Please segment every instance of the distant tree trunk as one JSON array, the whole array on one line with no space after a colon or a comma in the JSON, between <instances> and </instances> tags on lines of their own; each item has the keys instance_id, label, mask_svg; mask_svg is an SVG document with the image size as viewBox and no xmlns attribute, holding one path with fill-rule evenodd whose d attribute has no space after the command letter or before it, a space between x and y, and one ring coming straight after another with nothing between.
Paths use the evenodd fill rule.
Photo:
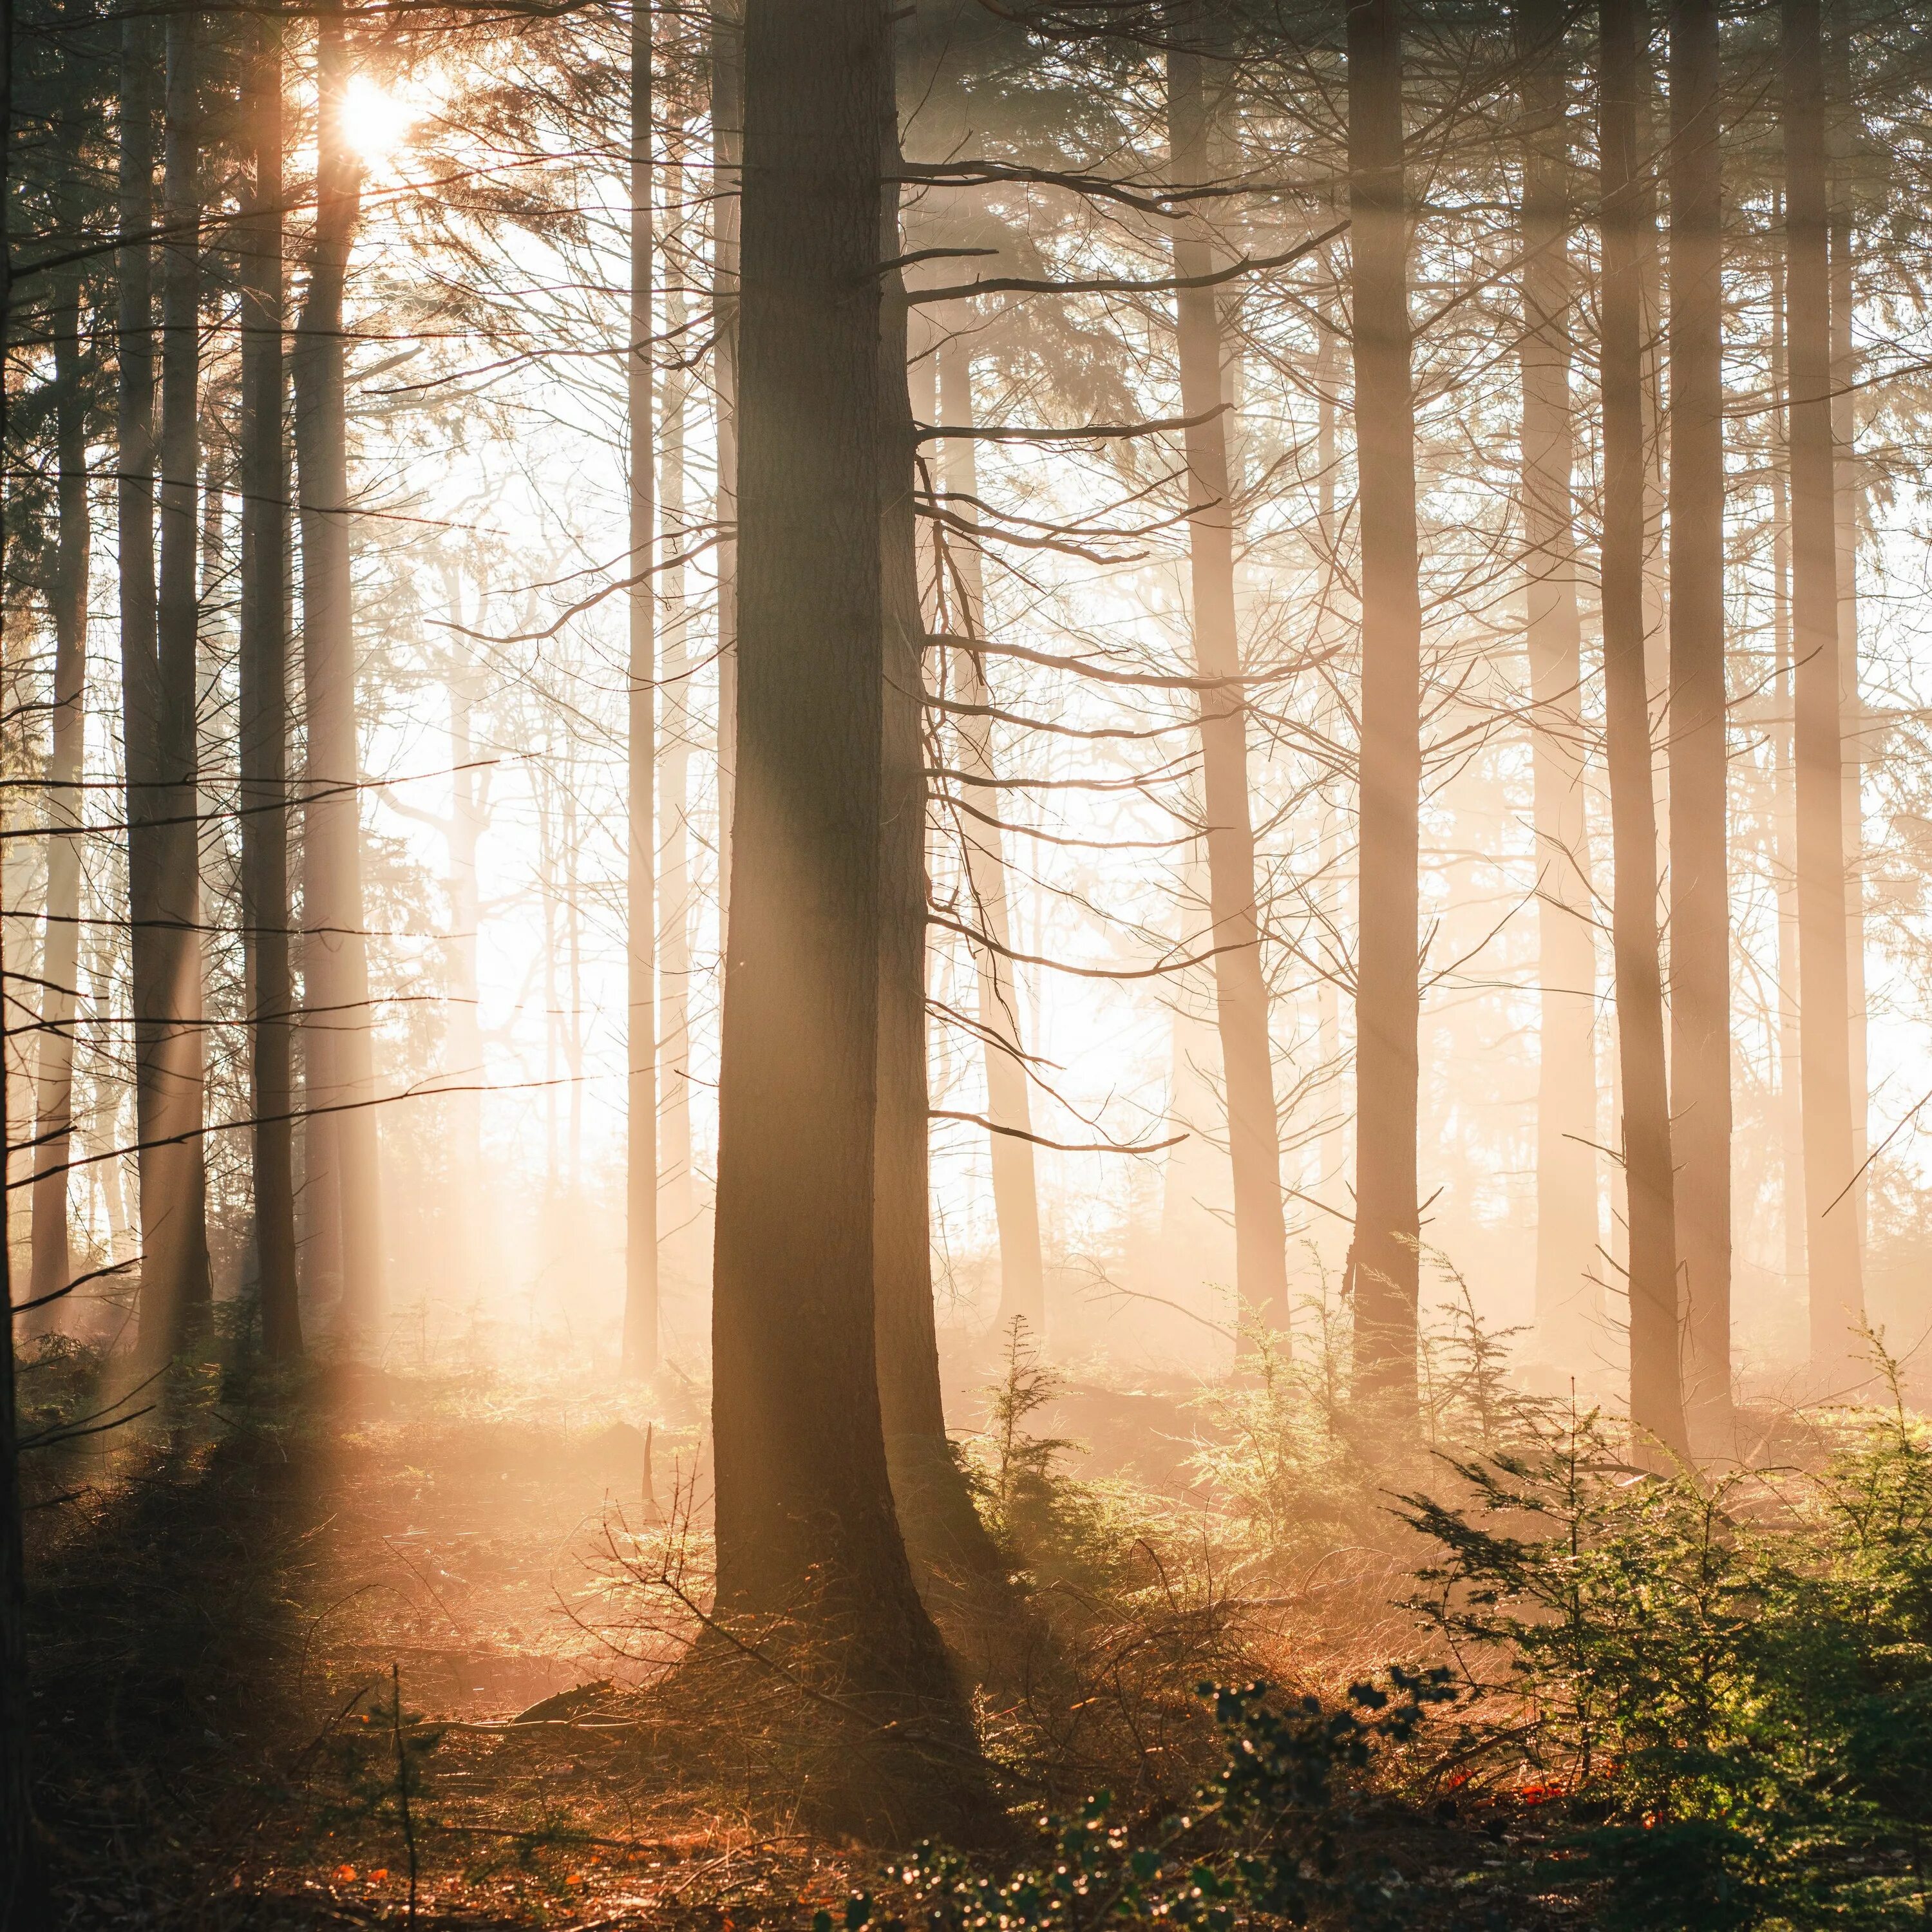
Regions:
<instances>
[{"instance_id":1,"label":"distant tree trunk","mask_svg":"<svg viewBox=\"0 0 1932 1932\"><path fill-rule=\"evenodd\" d=\"M1222 1046L1233 1181L1237 1289L1243 1318L1284 1333L1288 1324L1286 1250L1268 994L1262 956L1255 846L1248 783L1246 698L1242 686L1234 682L1202 696L1199 724L1218 1029ZM1226 417L1216 412L1222 400L1222 355L1217 290L1202 286L1177 292L1178 344L1183 415L1201 420L1184 432L1189 485L1192 628L1196 672L1204 678L1239 679L1241 671L1234 596L1234 526ZM1203 184L1212 175L1210 112L1203 82L1199 0L1169 0L1166 74L1172 173L1178 184ZM1176 224L1172 247L1178 279L1211 274L1214 256L1206 224L1189 220Z\"/></svg>"},{"instance_id":2,"label":"distant tree trunk","mask_svg":"<svg viewBox=\"0 0 1932 1932\"><path fill-rule=\"evenodd\" d=\"M964 822L967 871L976 920L992 944L974 946L991 1133L992 1176L1000 1259L1000 1294L996 1328L1004 1333L1015 1318L1023 1319L1036 1339L1046 1336L1043 1270L1034 1146L1031 1140L1030 1094L1018 995L1010 960L1011 921L1002 832L968 814ZM968 651L962 698L969 707L959 719L962 763L974 776L993 777L990 701L982 654ZM944 341L938 352L939 416L950 426L970 427L974 421L970 342L956 334ZM977 641L986 635L982 556L970 533L954 538L948 545L963 635ZM945 486L954 517L969 526L976 525L977 476L974 440L962 436L944 443ZM998 814L997 794L988 790L977 804L988 814Z\"/></svg>"},{"instance_id":3,"label":"distant tree trunk","mask_svg":"<svg viewBox=\"0 0 1932 1932\"><path fill-rule=\"evenodd\" d=\"M1856 1202L1851 1080L1835 484L1832 412L1832 354L1823 64L1818 0L1784 0L1783 103L1787 212L1787 337L1790 372L1801 1042L1812 1367L1818 1377L1832 1381L1850 1367L1864 1309Z\"/></svg>"},{"instance_id":4,"label":"distant tree trunk","mask_svg":"<svg viewBox=\"0 0 1932 1932\"><path fill-rule=\"evenodd\" d=\"M38 1932L52 1916L34 1805L30 1760L26 1590L17 1443L11 1264L5 1190L0 1188L0 1292L8 1313L8 1331L0 1352L0 1932ZM10 251L7 211L10 208L13 12L10 5L0 16L0 346L8 340L11 307ZM0 1121L7 1119L4 1055L0 1055ZM0 447L4 446L5 394L0 386Z\"/></svg>"},{"instance_id":5,"label":"distant tree trunk","mask_svg":"<svg viewBox=\"0 0 1932 1932\"><path fill-rule=\"evenodd\" d=\"M741 156L743 119L743 26L740 0L725 0L711 10L712 184L712 199L714 326L713 378L716 412L716 559L718 680L716 756L720 944L722 950L729 907L735 783L737 656L738 305Z\"/></svg>"},{"instance_id":6,"label":"distant tree trunk","mask_svg":"<svg viewBox=\"0 0 1932 1932\"><path fill-rule=\"evenodd\" d=\"M359 170L340 127L340 100L349 68L340 0L326 0L316 22L319 127L317 206L309 280L294 346L295 442L300 486L304 688L308 746L304 807L305 1046L309 1108L322 1130L310 1136L308 1184L333 1186L340 1240L342 1334L358 1346L371 1341L385 1310L380 1169L368 964L362 874L359 739L356 688L344 311L346 270L360 205Z\"/></svg>"},{"instance_id":7,"label":"distant tree trunk","mask_svg":"<svg viewBox=\"0 0 1932 1932\"><path fill-rule=\"evenodd\" d=\"M32 1215L31 1299L58 1294L72 1279L68 1204L73 1110L74 1024L79 974L82 760L90 522L86 464L86 404L80 365L80 278L78 270L58 274L50 304L56 382L58 549L52 599L56 644L51 754L46 774L50 820L37 1122ZM52 1327L56 1311L42 1310L35 1326Z\"/></svg>"},{"instance_id":8,"label":"distant tree trunk","mask_svg":"<svg viewBox=\"0 0 1932 1932\"><path fill-rule=\"evenodd\" d=\"M629 349L627 362L630 436L628 594L628 1121L626 1288L622 1344L622 1370L634 1379L654 1375L658 1366L657 1040L655 875L656 658L655 655L655 448L652 424L652 15L648 0L632 0Z\"/></svg>"},{"instance_id":9,"label":"distant tree trunk","mask_svg":"<svg viewBox=\"0 0 1932 1932\"><path fill-rule=\"evenodd\" d=\"M1522 508L1528 561L1526 640L1531 685L1540 993L1535 1301L1538 1336L1544 1358L1560 1368L1586 1359L1599 1310L1592 1273L1596 1258L1595 954L1580 706L1581 628L1577 597L1571 343L1579 292L1569 251L1570 177L1562 10L1527 0L1516 17L1523 124Z\"/></svg>"},{"instance_id":10,"label":"distant tree trunk","mask_svg":"<svg viewBox=\"0 0 1932 1932\"><path fill-rule=\"evenodd\" d=\"M1417 1194L1420 626L1400 22L1397 0L1360 0L1348 8L1348 131L1354 291L1353 344L1360 538L1361 652L1358 956L1357 970L1357 1218L1351 1264L1355 1321L1355 1379L1360 1391L1412 1408L1416 1394L1420 1220Z\"/></svg>"},{"instance_id":11,"label":"distant tree trunk","mask_svg":"<svg viewBox=\"0 0 1932 1932\"><path fill-rule=\"evenodd\" d=\"M938 1639L919 1600L894 1512L881 1425L874 1326L874 1100L880 1017L882 590L879 266L880 128L891 104L886 14L868 0L750 0L747 8L740 354L739 757L733 899L723 1003L713 1331L718 1604L724 1611L790 1616L814 1645L808 1660L877 1725L914 1720L956 1742L970 1737ZM853 1734L843 1808L910 1823L922 1792L910 1778L886 1789L883 1762L913 1766L880 1732Z\"/></svg>"},{"instance_id":12,"label":"distant tree trunk","mask_svg":"<svg viewBox=\"0 0 1932 1932\"><path fill-rule=\"evenodd\" d=\"M1611 794L1614 875L1612 931L1628 1206L1630 1418L1634 1430L1677 1454L1686 1450L1677 1305L1672 1154L1657 915L1656 826L1648 721L1644 622L1645 531L1642 302L1644 256L1654 243L1654 219L1639 148L1638 9L1642 0L1601 0L1600 154L1603 252L1601 350L1604 422L1602 580L1607 756Z\"/></svg>"},{"instance_id":13,"label":"distant tree trunk","mask_svg":"<svg viewBox=\"0 0 1932 1932\"><path fill-rule=\"evenodd\" d=\"M140 1334L142 1358L152 1367L205 1340L212 1311L206 1228L199 827L198 770L198 484L200 475L199 238L191 230L199 212L198 94L201 21L183 13L166 21L164 217L170 230L188 234L163 250L159 582L157 602L155 903L159 962L146 1014L154 1030L152 1134L142 1187L144 1255Z\"/></svg>"},{"instance_id":14,"label":"distant tree trunk","mask_svg":"<svg viewBox=\"0 0 1932 1932\"><path fill-rule=\"evenodd\" d=\"M1720 143L1720 42L1717 0L1679 0L1670 11L1670 705L1672 1089L1677 1256L1688 1312L1688 1420L1700 1443L1720 1440L1729 1421L1731 1384L1731 1097L1723 394L1722 172Z\"/></svg>"},{"instance_id":15,"label":"distant tree trunk","mask_svg":"<svg viewBox=\"0 0 1932 1932\"><path fill-rule=\"evenodd\" d=\"M285 296L283 143L283 22L266 13L256 18L255 46L243 74L243 140L253 148L254 180L240 265L242 310L242 544L239 652L243 928L250 1010L253 1186L263 1350L272 1361L298 1357L304 1348L298 1292L293 1168L292 986L288 850L289 464L284 419Z\"/></svg>"}]
</instances>

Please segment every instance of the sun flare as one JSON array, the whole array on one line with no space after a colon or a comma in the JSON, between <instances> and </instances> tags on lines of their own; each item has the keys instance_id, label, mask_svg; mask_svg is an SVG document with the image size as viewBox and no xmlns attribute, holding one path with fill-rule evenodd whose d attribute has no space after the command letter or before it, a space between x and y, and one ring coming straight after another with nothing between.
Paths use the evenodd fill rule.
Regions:
<instances>
[{"instance_id":1,"label":"sun flare","mask_svg":"<svg viewBox=\"0 0 1932 1932\"><path fill-rule=\"evenodd\" d=\"M358 76L350 82L344 94L340 111L342 131L348 146L366 161L377 161L389 157L406 142L418 117L414 109L372 80Z\"/></svg>"}]
</instances>

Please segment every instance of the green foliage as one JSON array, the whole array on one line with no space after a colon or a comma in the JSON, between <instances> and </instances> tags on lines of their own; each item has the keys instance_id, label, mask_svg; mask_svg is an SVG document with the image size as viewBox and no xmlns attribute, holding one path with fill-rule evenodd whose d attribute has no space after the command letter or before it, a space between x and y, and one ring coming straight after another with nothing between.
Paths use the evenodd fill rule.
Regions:
<instances>
[{"instance_id":1,"label":"green foliage","mask_svg":"<svg viewBox=\"0 0 1932 1932\"><path fill-rule=\"evenodd\" d=\"M1408 1906L1406 1885L1365 1824L1366 1775L1382 1753L1412 1738L1430 1707L1451 1700L1446 1670L1417 1675L1396 1669L1384 1685L1358 1682L1339 1708L1307 1696L1277 1706L1262 1683L1234 1690L1203 1684L1224 1745L1224 1765L1189 1810L1138 1831L1118 1814L1110 1793L1098 1793L1076 1816L1040 1820L1048 1852L1042 1861L998 1876L945 1849L924 1846L892 1874L913 1896L912 1916L933 1932L1050 1932L1064 1928L1162 1924L1224 1932L1256 1912L1300 1925L1317 1918L1366 1928L1405 1923ZM845 1932L904 1932L907 1916L880 1914L869 1895L854 1894L844 1910ZM814 1932L833 1932L831 1914L818 1912Z\"/></svg>"},{"instance_id":2,"label":"green foliage","mask_svg":"<svg viewBox=\"0 0 1932 1932\"><path fill-rule=\"evenodd\" d=\"M1546 1884L1599 1892L1600 1922L1610 1927L1892 1926L1924 1919L1932 1820L1932 1439L1898 1402L1839 1418L1835 1450L1817 1473L1647 1474L1627 1464L1594 1415L1524 1448L1454 1462L1469 1499L1451 1504L1414 1494L1403 1499L1407 1519L1438 1546L1417 1606L1447 1640L1484 1700L1465 1759L1504 1782L1530 1767L1520 1795L1551 1806Z\"/></svg>"}]
</instances>

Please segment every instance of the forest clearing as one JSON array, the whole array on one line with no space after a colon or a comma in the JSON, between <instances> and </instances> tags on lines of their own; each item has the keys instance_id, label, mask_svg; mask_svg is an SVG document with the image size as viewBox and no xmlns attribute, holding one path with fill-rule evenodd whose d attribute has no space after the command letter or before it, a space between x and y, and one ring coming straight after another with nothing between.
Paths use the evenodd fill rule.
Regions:
<instances>
[{"instance_id":1,"label":"forest clearing","mask_svg":"<svg viewBox=\"0 0 1932 1932\"><path fill-rule=\"evenodd\" d=\"M0 0L0 1096L10 1347L0 1350L0 1932L358 1926L993 1932L1902 1928L1932 1913L1932 64L1905 0Z\"/></svg>"}]
</instances>

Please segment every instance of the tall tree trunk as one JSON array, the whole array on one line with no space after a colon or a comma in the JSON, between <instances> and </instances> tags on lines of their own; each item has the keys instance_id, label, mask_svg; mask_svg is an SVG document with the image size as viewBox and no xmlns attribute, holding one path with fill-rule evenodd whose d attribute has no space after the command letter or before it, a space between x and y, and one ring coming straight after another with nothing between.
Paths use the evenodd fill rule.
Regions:
<instances>
[{"instance_id":1,"label":"tall tree trunk","mask_svg":"<svg viewBox=\"0 0 1932 1932\"><path fill-rule=\"evenodd\" d=\"M737 498L739 417L738 314L741 158L743 121L743 32L742 0L722 0L710 14L712 73L713 385L716 400L717 642L718 677L716 771L718 804L718 910L721 952L728 916L736 768L738 581Z\"/></svg>"},{"instance_id":2,"label":"tall tree trunk","mask_svg":"<svg viewBox=\"0 0 1932 1932\"><path fill-rule=\"evenodd\" d=\"M212 1312L206 1228L199 827L197 709L200 430L198 174L200 144L197 110L201 20L183 13L166 21L164 218L170 230L185 235L163 250L155 777L158 968L147 1014L155 1034L152 1140L142 1184L143 1252L140 1353L151 1367L205 1339Z\"/></svg>"},{"instance_id":3,"label":"tall tree trunk","mask_svg":"<svg viewBox=\"0 0 1932 1932\"><path fill-rule=\"evenodd\" d=\"M239 776L245 976L250 994L251 1160L262 1346L271 1360L287 1360L303 1352L298 1290L293 1166L292 988L288 848L289 464L284 419L285 298L283 142L283 24L276 16L262 14L243 79L244 140L253 146L254 181L241 260L242 316L242 544L239 655Z\"/></svg>"},{"instance_id":4,"label":"tall tree trunk","mask_svg":"<svg viewBox=\"0 0 1932 1932\"><path fill-rule=\"evenodd\" d=\"M1657 916L1656 824L1646 670L1642 286L1645 256L1654 244L1654 218L1639 141L1639 0L1600 0L1600 111L1603 268L1600 302L1604 440L1602 586L1606 732L1613 848L1612 932L1628 1208L1630 1418L1634 1431L1676 1454L1686 1449L1678 1330L1671 1138Z\"/></svg>"},{"instance_id":5,"label":"tall tree trunk","mask_svg":"<svg viewBox=\"0 0 1932 1932\"><path fill-rule=\"evenodd\" d=\"M724 992L713 1331L718 1603L725 1611L789 1615L815 1642L812 1661L876 1724L913 1720L956 1742L970 1736L938 1638L919 1600L893 1510L878 1391L874 1274L874 1079L879 1050L883 650L879 254L881 126L892 106L886 14L870 0L748 0L740 352L739 758L733 899ZM904 1750L875 1730L852 1736L846 1808L907 1823L931 1780L881 1783L886 1759L915 1768Z\"/></svg>"},{"instance_id":6,"label":"tall tree trunk","mask_svg":"<svg viewBox=\"0 0 1932 1932\"><path fill-rule=\"evenodd\" d=\"M40 1842L34 1818L30 1760L26 1589L18 1459L10 1251L4 1188L0 1188L0 1292L8 1313L8 1330L0 1352L0 1932L36 1932L52 1916ZM13 8L0 10L0 347L8 340L11 308L10 243L7 214L10 206ZM0 1054L0 1121L6 1119L4 1056ZM0 447L4 444L5 395L0 386Z\"/></svg>"},{"instance_id":7,"label":"tall tree trunk","mask_svg":"<svg viewBox=\"0 0 1932 1932\"><path fill-rule=\"evenodd\" d=\"M1569 248L1570 177L1562 10L1528 0L1516 18L1523 124L1522 508L1528 562L1526 640L1532 705L1533 811L1537 862L1540 1019L1537 1161L1536 1324L1543 1356L1560 1367L1586 1359L1600 1308L1592 1274L1596 1258L1595 956L1580 704L1581 634L1576 569L1575 440L1570 344L1578 294Z\"/></svg>"},{"instance_id":8,"label":"tall tree trunk","mask_svg":"<svg viewBox=\"0 0 1932 1932\"><path fill-rule=\"evenodd\" d=\"M1416 1400L1420 1220L1417 1194L1420 626L1399 6L1396 0L1360 0L1348 8L1348 136L1354 286L1353 344L1360 538L1361 627L1358 959L1357 970L1357 1216L1350 1270L1355 1317L1356 1385L1406 1411Z\"/></svg>"},{"instance_id":9,"label":"tall tree trunk","mask_svg":"<svg viewBox=\"0 0 1932 1932\"><path fill-rule=\"evenodd\" d=\"M656 720L655 619L655 447L652 404L652 14L649 0L632 0L629 186L631 203L628 399L630 433L628 593L628 1100L626 1288L622 1342L622 1367L634 1379L652 1376L658 1367L658 1142L655 782Z\"/></svg>"},{"instance_id":10,"label":"tall tree trunk","mask_svg":"<svg viewBox=\"0 0 1932 1932\"><path fill-rule=\"evenodd\" d=\"M1237 1288L1242 1318L1285 1333L1289 1320L1279 1130L1273 1074L1268 994L1262 960L1256 855L1247 774L1246 709L1244 687L1234 682L1203 694L1199 720L1218 1030L1222 1046L1233 1182ZM1184 287L1177 292L1178 341L1183 414L1196 422L1184 433L1188 470L1192 626L1196 668L1202 677L1238 680L1241 673L1234 597L1234 518L1222 397L1222 340L1216 290ZM1200 0L1170 0L1166 74L1172 173L1178 184L1204 184L1213 172L1211 113L1204 85ZM1178 280L1210 274L1213 250L1205 224L1189 219L1176 224L1172 248Z\"/></svg>"},{"instance_id":11,"label":"tall tree trunk","mask_svg":"<svg viewBox=\"0 0 1932 1932\"><path fill-rule=\"evenodd\" d=\"M1723 394L1722 176L1720 142L1720 40L1717 0L1679 0L1670 13L1670 514L1671 1068L1677 1259L1688 1313L1689 1423L1700 1443L1720 1441L1729 1421L1731 1386L1731 1097Z\"/></svg>"},{"instance_id":12,"label":"tall tree trunk","mask_svg":"<svg viewBox=\"0 0 1932 1932\"><path fill-rule=\"evenodd\" d=\"M86 466L86 396L80 367L80 278L77 270L58 275L50 303L56 380L58 549L52 602L56 644L51 754L47 770L49 841L34 1184L32 1188L31 1299L58 1294L72 1279L68 1205L73 1101L74 1022L77 998L80 932L81 779L84 741L87 600L91 532ZM51 1308L40 1317L40 1325L52 1325Z\"/></svg>"},{"instance_id":13,"label":"tall tree trunk","mask_svg":"<svg viewBox=\"0 0 1932 1932\"><path fill-rule=\"evenodd\" d=\"M658 778L662 1104L660 1137L661 1215L674 1236L683 1230L694 1214L691 1100L689 1010L692 914L688 825L692 706L687 572L681 558L689 547L687 457L691 390L685 278L682 272L667 277L664 321L674 356L664 378L661 436L662 515L668 556L664 568L663 680L668 707ZM674 124L668 140L665 203L671 220L682 223L688 176L683 165L685 130Z\"/></svg>"},{"instance_id":14,"label":"tall tree trunk","mask_svg":"<svg viewBox=\"0 0 1932 1932\"><path fill-rule=\"evenodd\" d=\"M341 126L341 98L350 70L340 0L326 0L316 26L319 124L317 206L308 284L293 347L296 451L300 486L304 692L308 740L304 808L305 1047L308 1109L322 1130L310 1136L308 1184L333 1190L340 1247L341 1334L354 1346L370 1343L385 1312L380 1168L368 952L362 874L359 737L356 689L344 310L347 266L360 205L359 172Z\"/></svg>"},{"instance_id":15,"label":"tall tree trunk","mask_svg":"<svg viewBox=\"0 0 1932 1932\"><path fill-rule=\"evenodd\" d=\"M1818 0L1784 0L1783 75L1787 230L1786 315L1790 377L1801 1048L1812 1366L1817 1376L1833 1381L1850 1366L1864 1313L1854 1184L1856 1171L1851 1084L1834 455L1832 418L1832 356L1823 61Z\"/></svg>"},{"instance_id":16,"label":"tall tree trunk","mask_svg":"<svg viewBox=\"0 0 1932 1932\"><path fill-rule=\"evenodd\" d=\"M1002 1332L1022 1318L1036 1339L1045 1336L1043 1270L1034 1146L1031 1140L1030 1093L1018 997L1010 960L1011 920L1003 838L999 826L968 817L964 824L967 872L977 922L992 944L974 947L991 1134L992 1177L1000 1260L1000 1295L996 1327ZM976 537L977 484L975 445L970 436L948 439L944 445L944 482L953 517L969 528L946 547L962 634L976 643L985 636L983 562ZM963 766L974 777L992 778L991 700L982 654L968 650L959 730ZM956 333L938 351L939 416L949 426L970 428L974 422L970 340Z\"/></svg>"}]
</instances>

